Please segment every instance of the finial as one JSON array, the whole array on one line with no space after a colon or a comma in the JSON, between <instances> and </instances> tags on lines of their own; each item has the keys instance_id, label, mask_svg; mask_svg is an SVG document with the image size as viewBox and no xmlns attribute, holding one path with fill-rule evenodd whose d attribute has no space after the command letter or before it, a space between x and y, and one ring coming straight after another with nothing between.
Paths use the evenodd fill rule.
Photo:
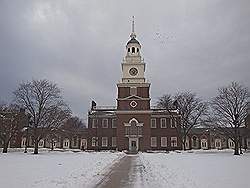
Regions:
<instances>
[{"instance_id":1,"label":"finial","mask_svg":"<svg viewBox=\"0 0 250 188\"><path fill-rule=\"evenodd\" d=\"M135 27L134 22L134 16L132 16L132 33L134 33L134 25Z\"/></svg>"},{"instance_id":2,"label":"finial","mask_svg":"<svg viewBox=\"0 0 250 188\"><path fill-rule=\"evenodd\" d=\"M132 32L130 36L132 38L136 38L135 29L135 25L134 16L132 16Z\"/></svg>"}]
</instances>

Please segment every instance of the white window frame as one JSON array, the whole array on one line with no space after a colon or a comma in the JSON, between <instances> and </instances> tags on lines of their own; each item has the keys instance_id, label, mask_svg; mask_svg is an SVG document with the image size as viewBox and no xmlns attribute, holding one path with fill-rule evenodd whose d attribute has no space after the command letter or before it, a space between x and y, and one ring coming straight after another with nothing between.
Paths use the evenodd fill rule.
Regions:
<instances>
[{"instance_id":1,"label":"white window frame","mask_svg":"<svg viewBox=\"0 0 250 188\"><path fill-rule=\"evenodd\" d=\"M160 119L161 127L162 128L167 128L167 123L166 118L162 118ZM163 122L165 122L165 126L163 126Z\"/></svg>"},{"instance_id":2,"label":"white window frame","mask_svg":"<svg viewBox=\"0 0 250 188\"><path fill-rule=\"evenodd\" d=\"M176 128L177 126L177 118L175 116L174 118L170 118L170 124L171 128Z\"/></svg>"},{"instance_id":3,"label":"white window frame","mask_svg":"<svg viewBox=\"0 0 250 188\"><path fill-rule=\"evenodd\" d=\"M177 137L172 137L170 138L171 142L171 147L177 147L178 146ZM173 144L174 139L175 141Z\"/></svg>"},{"instance_id":4,"label":"white window frame","mask_svg":"<svg viewBox=\"0 0 250 188\"><path fill-rule=\"evenodd\" d=\"M108 119L103 119L102 122L102 128L108 128ZM106 125L105 123L106 121Z\"/></svg>"},{"instance_id":5,"label":"white window frame","mask_svg":"<svg viewBox=\"0 0 250 188\"><path fill-rule=\"evenodd\" d=\"M151 147L157 147L157 137L151 137Z\"/></svg>"},{"instance_id":6,"label":"white window frame","mask_svg":"<svg viewBox=\"0 0 250 188\"><path fill-rule=\"evenodd\" d=\"M112 128L117 128L116 123L116 119L112 119Z\"/></svg>"},{"instance_id":7,"label":"white window frame","mask_svg":"<svg viewBox=\"0 0 250 188\"><path fill-rule=\"evenodd\" d=\"M161 147L167 147L167 137L161 137Z\"/></svg>"},{"instance_id":8,"label":"white window frame","mask_svg":"<svg viewBox=\"0 0 250 188\"><path fill-rule=\"evenodd\" d=\"M98 120L99 119L94 119L96 118L92 119L92 128L97 128Z\"/></svg>"},{"instance_id":9,"label":"white window frame","mask_svg":"<svg viewBox=\"0 0 250 188\"><path fill-rule=\"evenodd\" d=\"M39 147L44 147L44 141L45 140L41 139L38 144Z\"/></svg>"},{"instance_id":10,"label":"white window frame","mask_svg":"<svg viewBox=\"0 0 250 188\"><path fill-rule=\"evenodd\" d=\"M91 144L92 146L93 147L99 146L98 145L98 137L92 137L92 141L91 139L92 143Z\"/></svg>"},{"instance_id":11,"label":"white window frame","mask_svg":"<svg viewBox=\"0 0 250 188\"><path fill-rule=\"evenodd\" d=\"M112 137L112 147L116 147L117 145L117 137Z\"/></svg>"},{"instance_id":12,"label":"white window frame","mask_svg":"<svg viewBox=\"0 0 250 188\"><path fill-rule=\"evenodd\" d=\"M151 121L151 128L157 128L156 122L156 118L152 118ZM154 121L154 125L153 127L153 123Z\"/></svg>"},{"instance_id":13,"label":"white window frame","mask_svg":"<svg viewBox=\"0 0 250 188\"><path fill-rule=\"evenodd\" d=\"M102 137L102 147L107 147L108 145L108 137Z\"/></svg>"}]
</instances>

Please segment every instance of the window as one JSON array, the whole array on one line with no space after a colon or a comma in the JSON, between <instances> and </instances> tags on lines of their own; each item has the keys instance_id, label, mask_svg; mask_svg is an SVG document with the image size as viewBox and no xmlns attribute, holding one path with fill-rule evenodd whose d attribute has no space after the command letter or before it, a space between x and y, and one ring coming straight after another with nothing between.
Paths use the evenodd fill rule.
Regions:
<instances>
[{"instance_id":1,"label":"window","mask_svg":"<svg viewBox=\"0 0 250 188\"><path fill-rule=\"evenodd\" d=\"M151 147L157 147L157 137L151 137Z\"/></svg>"},{"instance_id":2,"label":"window","mask_svg":"<svg viewBox=\"0 0 250 188\"><path fill-rule=\"evenodd\" d=\"M132 53L135 53L135 49L136 48L132 47Z\"/></svg>"},{"instance_id":3,"label":"window","mask_svg":"<svg viewBox=\"0 0 250 188\"><path fill-rule=\"evenodd\" d=\"M69 147L69 141L70 140L66 139L64 141L64 147Z\"/></svg>"},{"instance_id":4,"label":"window","mask_svg":"<svg viewBox=\"0 0 250 188\"><path fill-rule=\"evenodd\" d=\"M177 147L177 137L171 137L171 147Z\"/></svg>"},{"instance_id":5,"label":"window","mask_svg":"<svg viewBox=\"0 0 250 188\"><path fill-rule=\"evenodd\" d=\"M220 148L221 146L221 142L218 140L216 140L215 144L216 148Z\"/></svg>"},{"instance_id":6,"label":"window","mask_svg":"<svg viewBox=\"0 0 250 188\"><path fill-rule=\"evenodd\" d=\"M92 128L97 128L97 126L98 120L96 119L92 119Z\"/></svg>"},{"instance_id":7,"label":"window","mask_svg":"<svg viewBox=\"0 0 250 188\"><path fill-rule=\"evenodd\" d=\"M177 119L175 118L172 119L171 117L170 122L171 128L176 128L177 126Z\"/></svg>"},{"instance_id":8,"label":"window","mask_svg":"<svg viewBox=\"0 0 250 188\"><path fill-rule=\"evenodd\" d=\"M234 143L232 139L229 139L228 142L228 144L230 148L234 148Z\"/></svg>"},{"instance_id":9,"label":"window","mask_svg":"<svg viewBox=\"0 0 250 188\"><path fill-rule=\"evenodd\" d=\"M130 52L130 48L128 48L128 52Z\"/></svg>"},{"instance_id":10,"label":"window","mask_svg":"<svg viewBox=\"0 0 250 188\"><path fill-rule=\"evenodd\" d=\"M156 128L156 119L154 118L155 119L151 119L151 128Z\"/></svg>"},{"instance_id":11,"label":"window","mask_svg":"<svg viewBox=\"0 0 250 188\"><path fill-rule=\"evenodd\" d=\"M166 128L167 127L166 124L166 118L161 118L161 128Z\"/></svg>"},{"instance_id":12,"label":"window","mask_svg":"<svg viewBox=\"0 0 250 188\"><path fill-rule=\"evenodd\" d=\"M193 147L197 147L197 137L195 136L194 135L192 139L194 140L192 141Z\"/></svg>"},{"instance_id":13,"label":"window","mask_svg":"<svg viewBox=\"0 0 250 188\"><path fill-rule=\"evenodd\" d=\"M139 48L137 48L137 52L139 52Z\"/></svg>"},{"instance_id":14,"label":"window","mask_svg":"<svg viewBox=\"0 0 250 188\"><path fill-rule=\"evenodd\" d=\"M45 141L41 140L39 142L39 147L43 147L44 146L44 142Z\"/></svg>"},{"instance_id":15,"label":"window","mask_svg":"<svg viewBox=\"0 0 250 188\"><path fill-rule=\"evenodd\" d=\"M201 142L202 148L207 148L207 142L206 141L203 141Z\"/></svg>"},{"instance_id":16,"label":"window","mask_svg":"<svg viewBox=\"0 0 250 188\"><path fill-rule=\"evenodd\" d=\"M75 137L77 136L73 137L73 146L77 146L77 137Z\"/></svg>"},{"instance_id":17,"label":"window","mask_svg":"<svg viewBox=\"0 0 250 188\"><path fill-rule=\"evenodd\" d=\"M98 146L98 138L96 137L92 137L92 145L93 147Z\"/></svg>"},{"instance_id":18,"label":"window","mask_svg":"<svg viewBox=\"0 0 250 188\"><path fill-rule=\"evenodd\" d=\"M116 137L112 137L112 147L116 147L117 143L116 145Z\"/></svg>"},{"instance_id":19,"label":"window","mask_svg":"<svg viewBox=\"0 0 250 188\"><path fill-rule=\"evenodd\" d=\"M135 87L130 87L130 95L137 95L137 88Z\"/></svg>"},{"instance_id":20,"label":"window","mask_svg":"<svg viewBox=\"0 0 250 188\"><path fill-rule=\"evenodd\" d=\"M108 128L108 119L103 119L102 122L102 127L104 128Z\"/></svg>"},{"instance_id":21,"label":"window","mask_svg":"<svg viewBox=\"0 0 250 188\"><path fill-rule=\"evenodd\" d=\"M161 147L167 147L167 137L161 137Z\"/></svg>"},{"instance_id":22,"label":"window","mask_svg":"<svg viewBox=\"0 0 250 188\"><path fill-rule=\"evenodd\" d=\"M102 137L102 147L107 147L108 145L108 138L106 137Z\"/></svg>"},{"instance_id":23,"label":"window","mask_svg":"<svg viewBox=\"0 0 250 188\"><path fill-rule=\"evenodd\" d=\"M116 128L117 127L116 124L116 119L112 119L112 128Z\"/></svg>"}]
</instances>

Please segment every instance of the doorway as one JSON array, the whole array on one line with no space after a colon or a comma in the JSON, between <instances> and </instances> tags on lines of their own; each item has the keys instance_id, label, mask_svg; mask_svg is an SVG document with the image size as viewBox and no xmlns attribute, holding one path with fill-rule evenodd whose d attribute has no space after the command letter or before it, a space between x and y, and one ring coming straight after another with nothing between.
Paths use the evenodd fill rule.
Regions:
<instances>
[{"instance_id":1,"label":"doorway","mask_svg":"<svg viewBox=\"0 0 250 188\"><path fill-rule=\"evenodd\" d=\"M138 146L139 142L138 144L138 138L129 138L129 151L136 152L137 152L139 147Z\"/></svg>"}]
</instances>

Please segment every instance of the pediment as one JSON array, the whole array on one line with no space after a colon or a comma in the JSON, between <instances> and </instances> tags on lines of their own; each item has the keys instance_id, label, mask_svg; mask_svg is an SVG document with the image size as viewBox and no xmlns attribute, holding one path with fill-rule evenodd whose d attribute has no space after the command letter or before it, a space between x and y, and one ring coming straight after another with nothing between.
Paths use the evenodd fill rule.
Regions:
<instances>
[{"instance_id":1,"label":"pediment","mask_svg":"<svg viewBox=\"0 0 250 188\"><path fill-rule=\"evenodd\" d=\"M134 95L130 96L127 97L122 99L123 100L140 100L144 99L144 98Z\"/></svg>"}]
</instances>

